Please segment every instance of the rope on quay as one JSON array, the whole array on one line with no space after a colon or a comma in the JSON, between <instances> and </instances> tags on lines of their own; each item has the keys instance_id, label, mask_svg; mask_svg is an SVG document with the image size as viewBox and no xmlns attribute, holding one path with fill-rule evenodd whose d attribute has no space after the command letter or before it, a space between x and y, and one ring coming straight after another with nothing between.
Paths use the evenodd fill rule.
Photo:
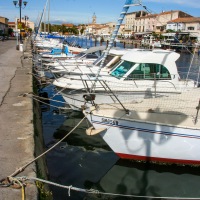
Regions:
<instances>
[{"instance_id":1,"label":"rope on quay","mask_svg":"<svg viewBox=\"0 0 200 200\"><path fill-rule=\"evenodd\" d=\"M57 106L52 105L38 99L33 97L32 99L44 104L45 104L52 107L56 108L61 109L61 108L67 110L67 109L71 110L71 108L65 108ZM47 97L47 99L48 99L48 98Z\"/></svg>"},{"instance_id":2,"label":"rope on quay","mask_svg":"<svg viewBox=\"0 0 200 200\"><path fill-rule=\"evenodd\" d=\"M49 100L54 102L61 103L65 104L66 102L55 100L51 98L49 98L41 97L32 93L23 93L25 94L21 94L18 96L28 97L32 98L34 100L49 106L52 107L65 110L71 110L71 108L69 108L57 106L52 105L43 101L40 101L43 100ZM40 98L41 100L39 100Z\"/></svg>"},{"instance_id":3,"label":"rope on quay","mask_svg":"<svg viewBox=\"0 0 200 200\"><path fill-rule=\"evenodd\" d=\"M7 176L7 178L1 180L0 182L0 186L3 186L1 187L8 185L7 182L10 183L10 179L11 179L18 174L23 171L24 171L24 169L37 160L46 154L53 149L65 139L81 124L86 117L85 115L79 122L71 131L55 144L50 148L46 151L41 154L34 159L23 166L19 168L13 173L11 175ZM4 183L5 181L5 185Z\"/></svg>"},{"instance_id":4,"label":"rope on quay","mask_svg":"<svg viewBox=\"0 0 200 200\"><path fill-rule=\"evenodd\" d=\"M73 185L68 186L60 184L53 182L38 178L34 177L28 177L25 176L21 177L16 177L14 178L15 182L17 178L18 181L16 182L20 182L20 185L26 185L26 181L36 181L51 185L58 187L63 188L68 190L68 196L72 195L70 194L71 190L84 193L91 194L101 195L108 196L128 197L133 198L138 198L155 199L160 199L175 200L179 199L180 200L199 200L199 198L180 197L161 197L149 196L133 195L129 195L116 193L112 193L100 192L99 190L91 189L84 189L76 187L71 186Z\"/></svg>"}]
</instances>

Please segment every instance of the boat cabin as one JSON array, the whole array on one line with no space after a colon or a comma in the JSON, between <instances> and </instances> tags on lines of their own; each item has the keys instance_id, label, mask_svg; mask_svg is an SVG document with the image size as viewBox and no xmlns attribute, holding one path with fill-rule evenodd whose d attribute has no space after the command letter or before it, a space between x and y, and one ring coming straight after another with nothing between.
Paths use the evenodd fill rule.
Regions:
<instances>
[{"instance_id":1,"label":"boat cabin","mask_svg":"<svg viewBox=\"0 0 200 200\"><path fill-rule=\"evenodd\" d=\"M124 80L144 80L142 79L149 80L178 80L179 78L177 67L175 62L179 58L179 54L175 52L163 50L134 50L129 52L123 56L121 62L116 65L110 73L110 75L117 78L117 79Z\"/></svg>"}]
</instances>

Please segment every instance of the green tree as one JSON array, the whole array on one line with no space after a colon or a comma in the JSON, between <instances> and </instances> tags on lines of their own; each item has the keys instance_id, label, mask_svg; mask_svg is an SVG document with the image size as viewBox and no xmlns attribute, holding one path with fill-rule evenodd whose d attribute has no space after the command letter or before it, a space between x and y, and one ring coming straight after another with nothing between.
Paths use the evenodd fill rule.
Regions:
<instances>
[{"instance_id":1,"label":"green tree","mask_svg":"<svg viewBox=\"0 0 200 200\"><path fill-rule=\"evenodd\" d=\"M82 27L80 31L81 34L83 34L85 29L85 27Z\"/></svg>"},{"instance_id":2,"label":"green tree","mask_svg":"<svg viewBox=\"0 0 200 200\"><path fill-rule=\"evenodd\" d=\"M175 31L171 29L167 29L166 31L167 33L171 33L175 32Z\"/></svg>"},{"instance_id":3,"label":"green tree","mask_svg":"<svg viewBox=\"0 0 200 200\"><path fill-rule=\"evenodd\" d=\"M28 28L28 32L32 32L32 28Z\"/></svg>"},{"instance_id":4,"label":"green tree","mask_svg":"<svg viewBox=\"0 0 200 200\"><path fill-rule=\"evenodd\" d=\"M14 31L13 30L12 28L8 28L8 35L12 35Z\"/></svg>"},{"instance_id":5,"label":"green tree","mask_svg":"<svg viewBox=\"0 0 200 200\"><path fill-rule=\"evenodd\" d=\"M62 25L61 24L60 30L62 33L63 35L66 31L67 33L67 29L66 26Z\"/></svg>"},{"instance_id":6,"label":"green tree","mask_svg":"<svg viewBox=\"0 0 200 200\"><path fill-rule=\"evenodd\" d=\"M158 38L158 34L157 34L154 32L152 32L152 35L154 38Z\"/></svg>"}]
</instances>

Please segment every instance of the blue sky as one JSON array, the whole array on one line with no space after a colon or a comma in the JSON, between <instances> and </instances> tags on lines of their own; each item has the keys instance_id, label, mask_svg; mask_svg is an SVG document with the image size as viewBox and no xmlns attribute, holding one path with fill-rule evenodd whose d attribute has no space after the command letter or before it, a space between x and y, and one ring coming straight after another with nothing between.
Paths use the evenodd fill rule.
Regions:
<instances>
[{"instance_id":1,"label":"blue sky","mask_svg":"<svg viewBox=\"0 0 200 200\"><path fill-rule=\"evenodd\" d=\"M83 23L91 23L93 13L95 13L97 17L97 23L116 22L119 16L123 6L126 0L50 0L50 21L53 23L72 23L76 24ZM200 17L200 11L199 13L200 5L200 0L142 0L142 5L146 6L151 13L159 13L163 11L177 10L181 10L196 17ZM25 0L29 2L28 3L25 9L22 9L22 17L26 15L29 17L30 21L37 22L46 3L46 0ZM12 0L0 0L0 15L9 19L9 21L14 21L16 17L19 17L19 8L15 8ZM130 7L129 12L132 12L140 10L145 10L140 6Z\"/></svg>"}]
</instances>

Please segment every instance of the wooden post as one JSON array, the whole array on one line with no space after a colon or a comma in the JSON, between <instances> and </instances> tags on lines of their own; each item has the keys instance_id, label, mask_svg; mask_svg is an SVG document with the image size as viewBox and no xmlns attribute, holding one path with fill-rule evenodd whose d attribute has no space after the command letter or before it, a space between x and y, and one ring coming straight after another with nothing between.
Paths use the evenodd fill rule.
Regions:
<instances>
[{"instance_id":1,"label":"wooden post","mask_svg":"<svg viewBox=\"0 0 200 200\"><path fill-rule=\"evenodd\" d=\"M106 44L107 48L108 46L109 41L107 39Z\"/></svg>"},{"instance_id":2,"label":"wooden post","mask_svg":"<svg viewBox=\"0 0 200 200\"><path fill-rule=\"evenodd\" d=\"M102 46L102 38L100 41L100 46Z\"/></svg>"}]
</instances>

